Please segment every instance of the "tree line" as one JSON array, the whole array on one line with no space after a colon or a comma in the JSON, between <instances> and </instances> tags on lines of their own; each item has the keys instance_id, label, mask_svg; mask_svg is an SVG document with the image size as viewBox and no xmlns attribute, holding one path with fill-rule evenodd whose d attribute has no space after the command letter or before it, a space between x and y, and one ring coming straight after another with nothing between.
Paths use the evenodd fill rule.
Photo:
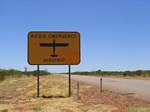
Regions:
<instances>
[{"instance_id":1,"label":"tree line","mask_svg":"<svg viewBox=\"0 0 150 112\"><path fill-rule=\"evenodd\" d=\"M0 69L0 81L2 81L9 77L13 77L15 78L19 77L17 78L24 76L33 76L31 75L36 76L37 74L42 75L49 75L50 73L46 70L40 70L39 72L37 71L27 71L23 72L18 70L12 69L7 70L5 69Z\"/></svg>"},{"instance_id":2,"label":"tree line","mask_svg":"<svg viewBox=\"0 0 150 112\"><path fill-rule=\"evenodd\" d=\"M106 71L98 70L96 71L84 71L80 72L82 71L77 72L73 72L73 74L85 75L89 75L102 76L122 76L126 77L129 76L133 77L138 76L146 77L150 77L150 70L143 70L129 71Z\"/></svg>"}]
</instances>

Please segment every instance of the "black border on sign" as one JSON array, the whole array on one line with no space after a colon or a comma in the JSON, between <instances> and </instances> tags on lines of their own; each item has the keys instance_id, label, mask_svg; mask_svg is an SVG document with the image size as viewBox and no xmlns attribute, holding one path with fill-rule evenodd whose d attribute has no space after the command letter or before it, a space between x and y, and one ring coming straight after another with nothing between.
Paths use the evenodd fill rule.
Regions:
<instances>
[{"instance_id":1,"label":"black border on sign","mask_svg":"<svg viewBox=\"0 0 150 112\"><path fill-rule=\"evenodd\" d=\"M28 49L27 54L27 60L28 64L33 65L76 65L80 64L81 60L81 47L80 49L81 45L80 41L81 43L80 37L80 33L75 31L71 32L73 31L68 32L70 31L66 32L68 31L32 31L28 32L28 41L27 39L28 44L27 42L28 46L27 44L28 47L27 51ZM79 37L79 62L76 64L71 63L65 64L60 64L62 63L58 64L31 64L29 60L29 34L32 33L37 33L35 32L42 33L78 33Z\"/></svg>"}]
</instances>

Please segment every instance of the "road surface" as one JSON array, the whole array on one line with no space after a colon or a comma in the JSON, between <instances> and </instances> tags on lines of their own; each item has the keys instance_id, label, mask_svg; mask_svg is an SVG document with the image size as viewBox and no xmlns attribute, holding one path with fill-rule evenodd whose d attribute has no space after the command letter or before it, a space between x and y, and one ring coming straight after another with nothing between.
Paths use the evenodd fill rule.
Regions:
<instances>
[{"instance_id":1,"label":"road surface","mask_svg":"<svg viewBox=\"0 0 150 112\"><path fill-rule=\"evenodd\" d=\"M118 90L121 94L128 95L132 95L136 97L140 97L140 98L145 100L150 101L150 80L141 80L131 79L115 78L104 78L103 76L103 83L104 87L110 89L114 90ZM73 80L81 81L86 83L94 85L99 86L100 82L99 84L100 77L88 76L73 75L71 76Z\"/></svg>"}]
</instances>

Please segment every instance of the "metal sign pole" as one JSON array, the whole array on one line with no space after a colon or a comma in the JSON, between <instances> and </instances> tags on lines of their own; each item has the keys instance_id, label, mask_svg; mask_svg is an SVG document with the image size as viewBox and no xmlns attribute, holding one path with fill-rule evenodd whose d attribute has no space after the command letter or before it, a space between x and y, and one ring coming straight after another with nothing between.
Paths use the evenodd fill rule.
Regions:
<instances>
[{"instance_id":1,"label":"metal sign pole","mask_svg":"<svg viewBox=\"0 0 150 112\"><path fill-rule=\"evenodd\" d=\"M69 70L69 89L68 87L69 91L69 97L71 97L71 65L68 66Z\"/></svg>"},{"instance_id":2,"label":"metal sign pole","mask_svg":"<svg viewBox=\"0 0 150 112\"><path fill-rule=\"evenodd\" d=\"M77 100L81 99L80 98L80 85L78 81L77 83Z\"/></svg>"},{"instance_id":3,"label":"metal sign pole","mask_svg":"<svg viewBox=\"0 0 150 112\"><path fill-rule=\"evenodd\" d=\"M39 65L37 65L37 97L39 97Z\"/></svg>"},{"instance_id":4,"label":"metal sign pole","mask_svg":"<svg viewBox=\"0 0 150 112\"><path fill-rule=\"evenodd\" d=\"M103 87L102 82L102 78L100 78L100 92L103 92Z\"/></svg>"}]
</instances>

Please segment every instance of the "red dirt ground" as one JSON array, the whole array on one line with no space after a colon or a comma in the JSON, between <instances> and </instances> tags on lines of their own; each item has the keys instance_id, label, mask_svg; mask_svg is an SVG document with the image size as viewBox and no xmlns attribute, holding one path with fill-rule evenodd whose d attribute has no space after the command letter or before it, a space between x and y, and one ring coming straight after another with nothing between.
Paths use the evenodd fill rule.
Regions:
<instances>
[{"instance_id":1,"label":"red dirt ground","mask_svg":"<svg viewBox=\"0 0 150 112\"><path fill-rule=\"evenodd\" d=\"M80 100L78 102L82 104L81 106L89 106L98 104L102 104L111 105L118 108L117 109L115 112L127 112L127 109L130 107L150 107L150 102L145 101L132 97L134 96L126 95L122 95L118 93L113 91L105 90L101 93L99 89L98 88L98 87L91 86L89 89L87 89L80 94L81 96ZM82 87L82 84L81 85Z\"/></svg>"}]
</instances>

